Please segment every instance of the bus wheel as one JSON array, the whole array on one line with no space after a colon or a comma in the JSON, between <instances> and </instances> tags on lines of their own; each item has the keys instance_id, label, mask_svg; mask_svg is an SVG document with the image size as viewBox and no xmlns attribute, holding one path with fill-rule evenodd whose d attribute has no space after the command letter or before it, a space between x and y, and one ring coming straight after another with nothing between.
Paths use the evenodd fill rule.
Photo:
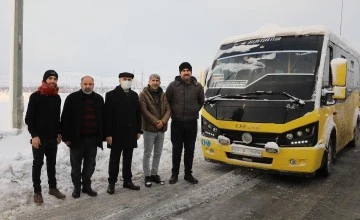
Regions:
<instances>
[{"instance_id":1,"label":"bus wheel","mask_svg":"<svg viewBox=\"0 0 360 220\"><path fill-rule=\"evenodd\" d=\"M350 147L359 147L360 145L360 127L359 122L358 120L355 128L354 131L354 137L353 139L349 144Z\"/></svg>"},{"instance_id":2,"label":"bus wheel","mask_svg":"<svg viewBox=\"0 0 360 220\"><path fill-rule=\"evenodd\" d=\"M326 177L330 175L332 171L333 161L334 139L330 139L328 143L324 152L322 162L322 166L319 170L319 174L324 177Z\"/></svg>"}]
</instances>

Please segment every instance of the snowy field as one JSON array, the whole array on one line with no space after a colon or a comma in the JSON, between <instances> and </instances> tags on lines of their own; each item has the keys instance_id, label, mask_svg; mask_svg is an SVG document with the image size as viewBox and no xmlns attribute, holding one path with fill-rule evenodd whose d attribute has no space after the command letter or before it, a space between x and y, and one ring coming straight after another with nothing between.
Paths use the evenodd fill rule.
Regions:
<instances>
[{"instance_id":1,"label":"snowy field","mask_svg":"<svg viewBox=\"0 0 360 220\"><path fill-rule=\"evenodd\" d=\"M64 200L59 200L48 194L46 167L45 163L43 167L41 177L44 201L44 205L38 206L33 203L33 191L31 174L32 164L32 151L29 142L31 137L25 125L18 135L16 135L17 131L10 131L8 128L8 114L9 97L7 93L0 93L0 151L1 149L0 159L0 219L14 219L19 215L23 215L35 209L41 210L63 205L65 203L70 203L76 201L71 196L73 188L70 175L71 169L69 151L68 147L63 142L58 146L57 165L56 163L58 187L68 197ZM95 191L101 194L106 193L108 173L108 164L110 151L104 143L104 150L98 149L96 168L92 180L92 185ZM134 150L133 163L132 162L133 179L135 183L140 184L144 189L143 180L142 162L143 154L143 140L141 137L138 142L138 148ZM171 161L171 151L170 130L165 135L164 147L159 169L159 175L167 179L170 177ZM202 157L198 140L196 143L195 158ZM24 94L24 100L25 114L29 96L31 94ZM63 104L67 94L61 94ZM81 196L77 201L88 198L88 196ZM121 170L118 178L121 180ZM121 181L116 184L122 184Z\"/></svg>"}]
</instances>

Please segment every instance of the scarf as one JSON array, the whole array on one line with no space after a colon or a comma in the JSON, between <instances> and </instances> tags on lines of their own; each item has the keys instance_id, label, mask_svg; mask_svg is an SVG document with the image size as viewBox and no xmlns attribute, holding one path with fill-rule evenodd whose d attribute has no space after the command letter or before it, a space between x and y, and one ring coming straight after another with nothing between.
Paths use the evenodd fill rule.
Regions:
<instances>
[{"instance_id":1,"label":"scarf","mask_svg":"<svg viewBox=\"0 0 360 220\"><path fill-rule=\"evenodd\" d=\"M48 85L47 83L43 82L42 81L42 85L39 87L38 88L38 92L39 90L40 94L47 96L54 96L58 94L58 92L59 88L57 86L54 88Z\"/></svg>"}]
</instances>

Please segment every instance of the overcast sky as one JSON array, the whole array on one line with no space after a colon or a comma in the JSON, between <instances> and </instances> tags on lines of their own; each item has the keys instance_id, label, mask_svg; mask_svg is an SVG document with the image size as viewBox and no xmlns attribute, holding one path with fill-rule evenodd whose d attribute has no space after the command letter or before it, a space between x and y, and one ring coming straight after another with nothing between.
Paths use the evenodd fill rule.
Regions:
<instances>
[{"instance_id":1,"label":"overcast sky","mask_svg":"<svg viewBox=\"0 0 360 220\"><path fill-rule=\"evenodd\" d=\"M125 71L135 72L138 79L142 72L146 78L151 73L158 73L166 84L178 74L178 65L185 60L193 65L193 74L197 76L200 70L210 66L221 41L231 36L253 32L267 24L277 24L281 26L325 25L339 36L340 30L341 0L204 0L185 0L181 1L167 0L138 1L130 0L24 0L24 50L23 61L24 85L35 84L41 81L43 73L48 69L55 69L59 74L59 84L66 83L61 81L61 73L72 72L78 72L95 76L112 77L116 83L118 73ZM9 70L11 18L12 14L10 5L12 0L0 0L0 86L8 83ZM360 11L360 0L344 0L342 36L359 51L360 45L360 19L356 18Z\"/></svg>"}]
</instances>

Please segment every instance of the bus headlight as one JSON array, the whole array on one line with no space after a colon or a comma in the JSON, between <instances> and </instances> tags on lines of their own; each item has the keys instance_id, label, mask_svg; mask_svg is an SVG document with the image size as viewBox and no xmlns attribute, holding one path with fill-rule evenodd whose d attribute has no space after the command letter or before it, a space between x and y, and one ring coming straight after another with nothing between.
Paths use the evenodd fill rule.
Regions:
<instances>
[{"instance_id":1,"label":"bus headlight","mask_svg":"<svg viewBox=\"0 0 360 220\"><path fill-rule=\"evenodd\" d=\"M297 136L298 137L302 137L303 135L303 131L300 130L296 132Z\"/></svg>"},{"instance_id":2,"label":"bus headlight","mask_svg":"<svg viewBox=\"0 0 360 220\"><path fill-rule=\"evenodd\" d=\"M303 147L315 146L317 141L318 129L318 122L317 122L289 131L284 133L279 136L278 142L279 146L285 146L289 147L294 146L294 147L305 146Z\"/></svg>"},{"instance_id":3,"label":"bus headlight","mask_svg":"<svg viewBox=\"0 0 360 220\"><path fill-rule=\"evenodd\" d=\"M289 140L293 139L293 134L291 133L287 133L286 136L287 139Z\"/></svg>"},{"instance_id":4,"label":"bus headlight","mask_svg":"<svg viewBox=\"0 0 360 220\"><path fill-rule=\"evenodd\" d=\"M203 117L201 117L201 131L203 136L213 138L217 138L220 134L221 130L219 129L214 125L208 121Z\"/></svg>"}]
</instances>

